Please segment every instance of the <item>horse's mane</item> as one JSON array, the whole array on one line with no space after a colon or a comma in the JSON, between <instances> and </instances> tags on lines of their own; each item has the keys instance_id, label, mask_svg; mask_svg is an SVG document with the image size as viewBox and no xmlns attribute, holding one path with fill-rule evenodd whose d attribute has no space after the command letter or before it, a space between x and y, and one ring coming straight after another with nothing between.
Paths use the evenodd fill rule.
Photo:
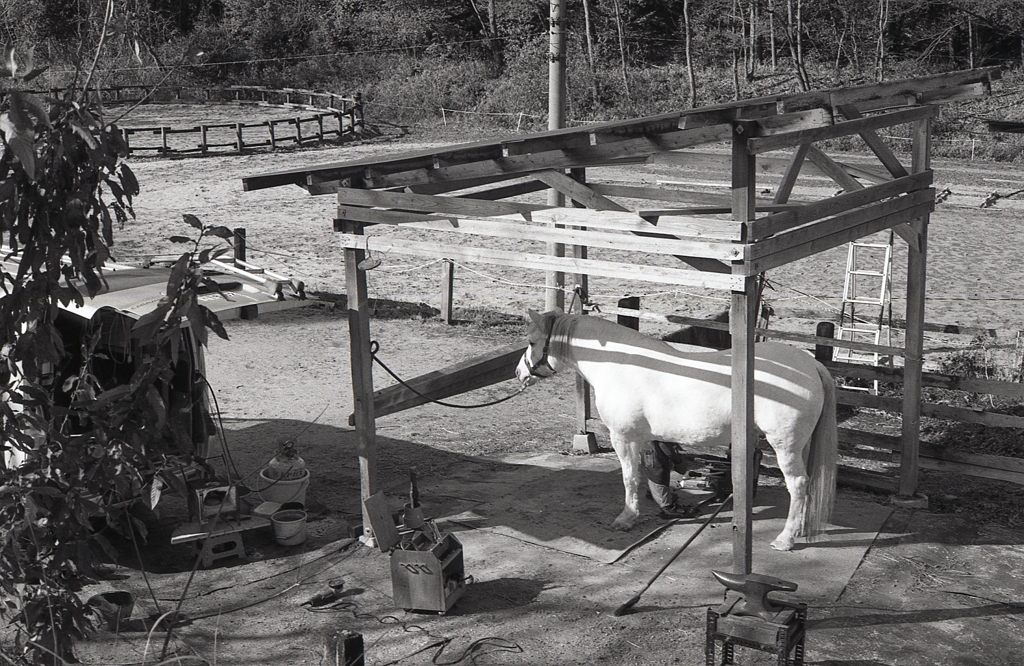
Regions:
<instances>
[{"instance_id":1,"label":"horse's mane","mask_svg":"<svg viewBox=\"0 0 1024 666\"><path fill-rule=\"evenodd\" d=\"M549 353L560 358L572 357L571 344L580 316L576 315L556 314L553 318L550 340Z\"/></svg>"}]
</instances>

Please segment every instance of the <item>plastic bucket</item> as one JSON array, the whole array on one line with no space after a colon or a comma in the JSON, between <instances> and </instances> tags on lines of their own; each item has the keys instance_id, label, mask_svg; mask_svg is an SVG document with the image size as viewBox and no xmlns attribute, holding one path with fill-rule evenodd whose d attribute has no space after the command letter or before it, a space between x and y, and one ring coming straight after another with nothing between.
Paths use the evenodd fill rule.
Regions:
<instances>
[{"instance_id":1,"label":"plastic bucket","mask_svg":"<svg viewBox=\"0 0 1024 666\"><path fill-rule=\"evenodd\" d=\"M135 600L135 595L126 591L112 591L95 595L88 600L87 605L96 609L110 631L117 632L119 628L127 625L133 611Z\"/></svg>"},{"instance_id":2,"label":"plastic bucket","mask_svg":"<svg viewBox=\"0 0 1024 666\"><path fill-rule=\"evenodd\" d=\"M297 479L274 479L267 476L265 467L259 474L257 488L257 492L262 500L266 502L275 502L279 504L284 504L290 502L298 502L306 505L306 493L309 482L309 471L305 470L303 476Z\"/></svg>"},{"instance_id":3,"label":"plastic bucket","mask_svg":"<svg viewBox=\"0 0 1024 666\"><path fill-rule=\"evenodd\" d=\"M304 543L307 537L306 530L306 512L301 510L287 510L274 513L271 518L276 542L281 545L289 546Z\"/></svg>"}]
</instances>

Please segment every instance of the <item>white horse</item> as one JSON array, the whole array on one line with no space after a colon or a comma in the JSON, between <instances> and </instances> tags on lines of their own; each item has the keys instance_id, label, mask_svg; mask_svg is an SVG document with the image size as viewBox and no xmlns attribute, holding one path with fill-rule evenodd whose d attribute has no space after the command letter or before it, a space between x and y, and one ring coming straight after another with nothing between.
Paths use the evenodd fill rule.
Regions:
<instances>
[{"instance_id":1,"label":"white horse","mask_svg":"<svg viewBox=\"0 0 1024 666\"><path fill-rule=\"evenodd\" d=\"M530 309L529 345L516 370L517 377L525 386L566 369L576 369L593 387L596 405L621 464L625 489L625 507L612 526L618 529L631 529L639 515L640 447L648 441L659 440L691 446L731 444L731 350L714 351L683 345L673 346L596 316L566 315L558 311L540 314ZM788 345L766 342L755 345L755 424L775 451L791 500L785 528L771 544L777 550L792 550L796 537L820 535L830 516L835 494L837 436L834 381L826 369L809 354Z\"/></svg>"}]
</instances>

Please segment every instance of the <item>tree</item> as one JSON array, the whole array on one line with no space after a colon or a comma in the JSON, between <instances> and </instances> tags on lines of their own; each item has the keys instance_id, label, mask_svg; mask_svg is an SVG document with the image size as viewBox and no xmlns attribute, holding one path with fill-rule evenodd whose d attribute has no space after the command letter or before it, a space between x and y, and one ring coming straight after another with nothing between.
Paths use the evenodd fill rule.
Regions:
<instances>
[{"instance_id":1,"label":"tree","mask_svg":"<svg viewBox=\"0 0 1024 666\"><path fill-rule=\"evenodd\" d=\"M90 612L76 592L93 579L98 558L114 554L92 522L97 518L132 535L140 526L119 506L129 498L159 499L160 444L176 438L170 405L161 397L176 364L183 322L187 319L204 343L207 327L226 337L223 326L197 299L198 287L206 282L199 265L218 251L197 247L181 256L172 270L164 300L132 330L137 350L135 372L128 383L103 393L90 363L96 340L87 337L79 367L67 367L65 349L56 322L60 306L81 302L101 289L115 226L133 216L132 201L140 187L124 160L128 149L117 127L105 123L91 84L92 70L83 67L83 78L58 96L44 97L8 89L0 97L0 237L7 246L0 271L0 511L0 617L16 623L20 657L26 663L48 664L74 660L73 643L92 629ZM21 85L43 71L34 65L31 51L21 60L12 47L5 47L2 79ZM231 235L228 229L205 226L192 217L187 220L203 237ZM95 53L112 33L113 3L109 3Z\"/></svg>"}]
</instances>

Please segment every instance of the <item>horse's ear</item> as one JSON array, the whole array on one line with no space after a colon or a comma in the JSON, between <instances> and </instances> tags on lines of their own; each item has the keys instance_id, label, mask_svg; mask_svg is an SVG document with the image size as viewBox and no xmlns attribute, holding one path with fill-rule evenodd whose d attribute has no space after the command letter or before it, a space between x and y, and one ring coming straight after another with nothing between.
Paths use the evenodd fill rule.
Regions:
<instances>
[{"instance_id":1,"label":"horse's ear","mask_svg":"<svg viewBox=\"0 0 1024 666\"><path fill-rule=\"evenodd\" d=\"M527 313L530 318L536 325L541 326L543 325L543 316L536 311L532 309L528 309Z\"/></svg>"}]
</instances>

